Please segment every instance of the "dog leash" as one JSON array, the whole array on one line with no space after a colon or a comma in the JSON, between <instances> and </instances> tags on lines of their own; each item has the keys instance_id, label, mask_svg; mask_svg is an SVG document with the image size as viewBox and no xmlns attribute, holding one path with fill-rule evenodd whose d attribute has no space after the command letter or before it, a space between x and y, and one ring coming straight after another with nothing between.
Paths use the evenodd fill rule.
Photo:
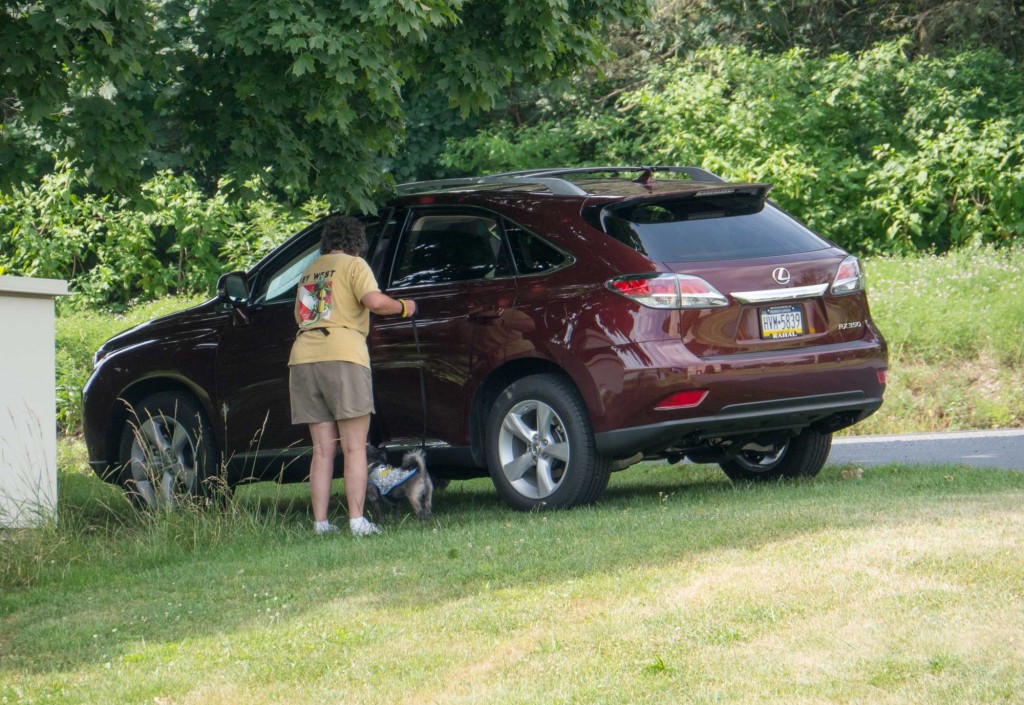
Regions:
<instances>
[{"instance_id":1,"label":"dog leash","mask_svg":"<svg viewBox=\"0 0 1024 705\"><path fill-rule=\"evenodd\" d=\"M421 398L422 425L423 429L421 440L421 449L425 454L426 450L427 424L427 414L426 393L424 373L424 368L425 360L423 359L417 325L417 321L418 305L416 314L415 312L411 318L413 335L418 359L419 359L419 378Z\"/></svg>"}]
</instances>

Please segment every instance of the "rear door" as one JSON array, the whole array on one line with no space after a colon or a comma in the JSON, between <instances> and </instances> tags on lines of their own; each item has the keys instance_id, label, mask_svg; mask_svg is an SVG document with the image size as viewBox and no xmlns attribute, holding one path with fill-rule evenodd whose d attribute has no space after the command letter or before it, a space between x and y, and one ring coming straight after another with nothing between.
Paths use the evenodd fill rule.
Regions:
<instances>
[{"instance_id":1,"label":"rear door","mask_svg":"<svg viewBox=\"0 0 1024 705\"><path fill-rule=\"evenodd\" d=\"M389 296L416 300L419 312L416 322L417 344L411 320L394 317L375 317L369 340L372 361L378 433L391 445L418 445L425 434L428 443L455 446L469 446L469 418L472 395L484 375L505 361L507 342L504 321L514 307L516 284L507 245L497 216L482 210L452 207L432 207L410 211L398 239L379 261L379 282ZM426 414L420 400L420 370L426 389Z\"/></svg>"}]
</instances>

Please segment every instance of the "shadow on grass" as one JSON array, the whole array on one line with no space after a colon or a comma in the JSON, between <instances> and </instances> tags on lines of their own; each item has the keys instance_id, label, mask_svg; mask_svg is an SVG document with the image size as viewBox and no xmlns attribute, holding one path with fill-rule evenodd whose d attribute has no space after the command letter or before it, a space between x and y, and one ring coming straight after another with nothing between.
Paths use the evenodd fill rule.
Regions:
<instances>
[{"instance_id":1,"label":"shadow on grass","mask_svg":"<svg viewBox=\"0 0 1024 705\"><path fill-rule=\"evenodd\" d=\"M715 466L670 465L643 465L615 475L600 505L561 512L517 513L506 508L487 479L455 483L435 498L435 519L424 525L410 518L388 526L386 535L369 540L312 536L307 486L262 484L240 488L230 509L153 517L136 512L115 490L83 475L65 476L60 511L68 520L30 545L46 556L37 576L22 586L5 585L0 601L0 642L5 644L0 673L49 673L104 663L138 652L139 644L176 643L270 626L265 615L280 600L287 601L289 621L314 616L326 600L356 600L361 606L406 608L428 603L436 609L486 591L609 576L622 571L691 559L713 549L751 549L809 533L864 526L899 525L918 520L914 508L956 508L969 499L1024 491L1024 475L958 468L877 468L855 483L841 479L839 468L829 467L818 480L758 485L732 485ZM341 516L340 497L334 497L331 514Z\"/></svg>"}]
</instances>

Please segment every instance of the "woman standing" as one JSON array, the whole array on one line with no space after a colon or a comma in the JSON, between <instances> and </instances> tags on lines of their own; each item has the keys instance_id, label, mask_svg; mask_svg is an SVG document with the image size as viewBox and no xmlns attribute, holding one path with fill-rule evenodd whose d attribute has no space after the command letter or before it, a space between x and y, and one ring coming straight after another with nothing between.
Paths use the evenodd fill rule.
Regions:
<instances>
[{"instance_id":1,"label":"woman standing","mask_svg":"<svg viewBox=\"0 0 1024 705\"><path fill-rule=\"evenodd\" d=\"M334 216L325 221L321 237L321 256L308 266L300 279L295 304L295 319L300 329L289 358L292 424L308 424L313 444L310 484L316 534L339 531L327 518L334 461L339 441L344 455L344 484L351 532L358 537L380 533L380 528L363 517L367 479L366 445L371 415L374 411L372 385L366 337L369 331L369 314L412 316L416 310L415 301L392 299L380 291L369 265L362 257L366 248L365 230L360 220L346 216Z\"/></svg>"}]
</instances>

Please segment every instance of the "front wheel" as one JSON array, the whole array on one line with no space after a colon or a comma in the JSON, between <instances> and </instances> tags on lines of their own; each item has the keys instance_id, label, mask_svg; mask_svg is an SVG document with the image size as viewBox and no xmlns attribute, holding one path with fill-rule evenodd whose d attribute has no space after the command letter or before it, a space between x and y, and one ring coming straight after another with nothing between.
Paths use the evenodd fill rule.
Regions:
<instances>
[{"instance_id":1,"label":"front wheel","mask_svg":"<svg viewBox=\"0 0 1024 705\"><path fill-rule=\"evenodd\" d=\"M608 483L610 472L610 461L597 453L593 432L585 406L572 384L560 376L547 374L526 377L511 384L500 395L489 415L487 427L487 455L489 472L500 495L513 509L526 510L546 508L563 508L592 503L600 497Z\"/></svg>"},{"instance_id":2,"label":"front wheel","mask_svg":"<svg viewBox=\"0 0 1024 705\"><path fill-rule=\"evenodd\" d=\"M720 463L720 466L728 477L735 481L771 481L787 478L816 476L824 465L829 456L832 442L832 434L820 432L806 428L803 432L785 442L768 446L749 444L730 460Z\"/></svg>"},{"instance_id":3,"label":"front wheel","mask_svg":"<svg viewBox=\"0 0 1024 705\"><path fill-rule=\"evenodd\" d=\"M161 392L145 398L133 406L132 414L122 432L120 451L122 465L121 482L131 502L142 508L167 508L213 495L218 455L211 426L205 414L191 395L180 392Z\"/></svg>"}]
</instances>

